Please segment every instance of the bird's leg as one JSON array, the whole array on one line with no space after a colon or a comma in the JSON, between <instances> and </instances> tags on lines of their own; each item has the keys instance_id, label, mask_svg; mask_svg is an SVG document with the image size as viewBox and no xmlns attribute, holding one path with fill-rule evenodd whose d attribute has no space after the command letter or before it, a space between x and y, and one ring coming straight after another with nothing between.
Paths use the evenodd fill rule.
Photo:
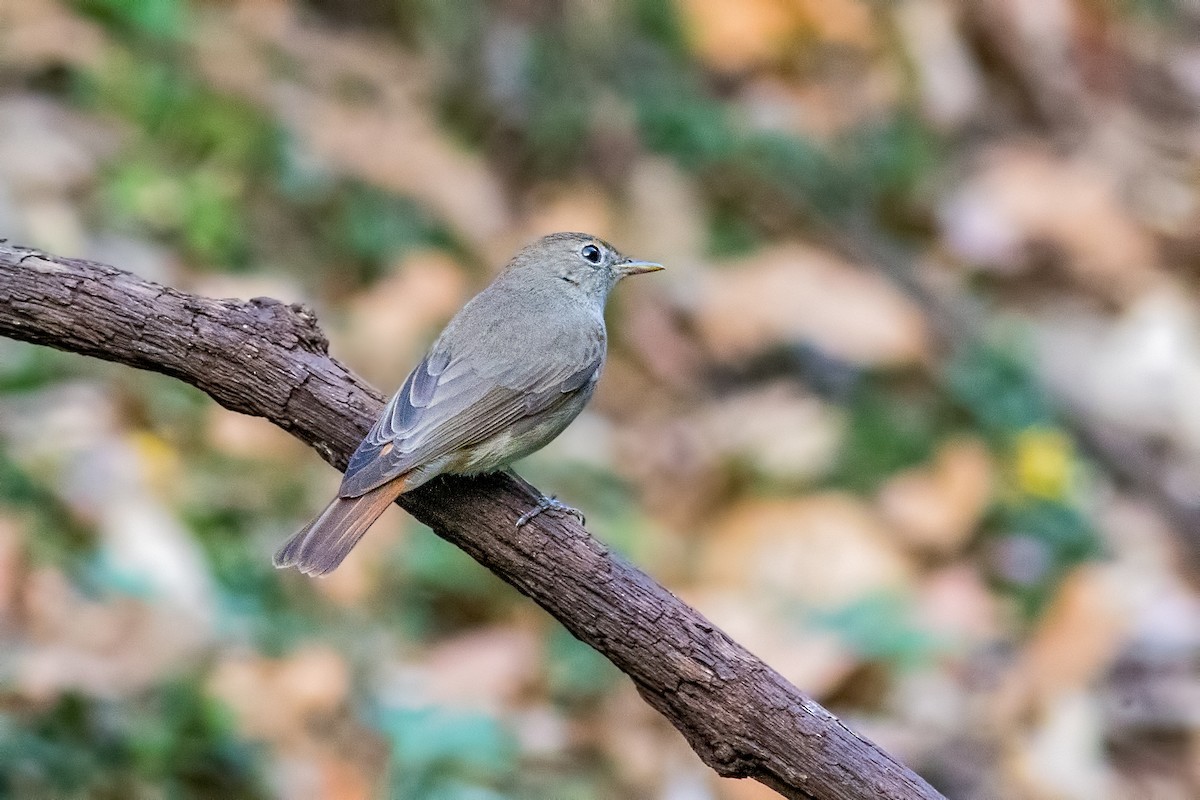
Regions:
<instances>
[{"instance_id":1,"label":"bird's leg","mask_svg":"<svg viewBox=\"0 0 1200 800\"><path fill-rule=\"evenodd\" d=\"M538 500L537 506L520 516L516 522L516 527L519 529L541 514L548 511L570 514L578 519L581 525L585 524L585 518L582 512L575 508L563 503L552 496L543 496Z\"/></svg>"},{"instance_id":2,"label":"bird's leg","mask_svg":"<svg viewBox=\"0 0 1200 800\"><path fill-rule=\"evenodd\" d=\"M581 525L585 525L585 518L582 512L575 508L563 503L553 496L546 496L537 491L534 487L510 469L506 470L507 474L529 491L532 496L538 501L535 507L521 515L515 523L515 527L519 529L544 512L551 511L569 514L578 519Z\"/></svg>"}]
</instances>

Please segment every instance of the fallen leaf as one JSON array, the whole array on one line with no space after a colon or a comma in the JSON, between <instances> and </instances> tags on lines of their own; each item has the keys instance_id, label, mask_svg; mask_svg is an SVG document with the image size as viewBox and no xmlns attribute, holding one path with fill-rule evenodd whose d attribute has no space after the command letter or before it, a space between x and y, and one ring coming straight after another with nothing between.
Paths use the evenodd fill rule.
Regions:
<instances>
[{"instance_id":1,"label":"fallen leaf","mask_svg":"<svg viewBox=\"0 0 1200 800\"><path fill-rule=\"evenodd\" d=\"M1122 203L1119 187L1109 172L1081 158L1070 159L1057 156L1037 145L1010 145L993 149L981 157L979 166L944 200L939 211L944 239L964 262L1004 273L1017 273L1033 267L1032 246L1049 243L1065 256L1063 264L1085 288L1122 305L1162 280L1155 244Z\"/></svg>"},{"instance_id":2,"label":"fallen leaf","mask_svg":"<svg viewBox=\"0 0 1200 800\"><path fill-rule=\"evenodd\" d=\"M694 424L719 457L728 463L740 463L762 476L780 482L793 484L815 480L832 467L839 451L844 425L843 415L836 409L790 382L779 382L719 399L701 411Z\"/></svg>"},{"instance_id":3,"label":"fallen leaf","mask_svg":"<svg viewBox=\"0 0 1200 800\"><path fill-rule=\"evenodd\" d=\"M874 593L901 589L909 584L913 576L911 564L899 548L894 535L867 504L852 495L838 492L824 492L793 499L745 501L735 506L714 523L700 565L698 579L726 587L753 585L755 593L792 598L812 608L837 608Z\"/></svg>"},{"instance_id":4,"label":"fallen leaf","mask_svg":"<svg viewBox=\"0 0 1200 800\"><path fill-rule=\"evenodd\" d=\"M408 256L385 277L349 302L345 334L337 342L358 372L388 393L396 389L421 357L445 324L466 301L470 288L461 265L452 257L442 251L421 251Z\"/></svg>"},{"instance_id":5,"label":"fallen leaf","mask_svg":"<svg viewBox=\"0 0 1200 800\"><path fill-rule=\"evenodd\" d=\"M812 344L826 354L866 366L894 366L923 362L928 357L929 333L923 313L882 276L847 262L827 252L796 244L772 247L743 260L730 263L702 278L692 306L700 336L719 360L732 361L778 345Z\"/></svg>"},{"instance_id":6,"label":"fallen leaf","mask_svg":"<svg viewBox=\"0 0 1200 800\"><path fill-rule=\"evenodd\" d=\"M980 440L963 438L950 441L940 446L931 464L906 470L890 478L881 489L877 498L880 510L906 542L919 549L945 555L960 551L975 530L992 497L994 474L994 466L988 449Z\"/></svg>"}]
</instances>

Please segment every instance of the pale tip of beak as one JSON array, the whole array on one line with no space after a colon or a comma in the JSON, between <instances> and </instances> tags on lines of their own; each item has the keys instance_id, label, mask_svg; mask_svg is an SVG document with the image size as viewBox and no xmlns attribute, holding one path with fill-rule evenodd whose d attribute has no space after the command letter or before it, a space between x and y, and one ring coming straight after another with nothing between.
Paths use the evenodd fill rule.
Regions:
<instances>
[{"instance_id":1,"label":"pale tip of beak","mask_svg":"<svg viewBox=\"0 0 1200 800\"><path fill-rule=\"evenodd\" d=\"M664 269L663 265L653 262L630 260L621 263L617 265L619 270L625 275L633 275L642 274L660 271Z\"/></svg>"}]
</instances>

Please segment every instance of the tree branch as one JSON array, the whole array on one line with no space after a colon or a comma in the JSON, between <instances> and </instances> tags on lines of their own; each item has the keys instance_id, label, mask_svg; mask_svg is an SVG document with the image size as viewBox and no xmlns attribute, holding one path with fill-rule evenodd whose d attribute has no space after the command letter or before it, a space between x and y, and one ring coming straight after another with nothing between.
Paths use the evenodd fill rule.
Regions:
<instances>
[{"instance_id":1,"label":"tree branch","mask_svg":"<svg viewBox=\"0 0 1200 800\"><path fill-rule=\"evenodd\" d=\"M640 694L682 733L703 761L723 776L754 778L788 797L841 800L941 798L924 780L852 730L652 579L619 558L571 518L543 515L518 531L513 522L531 503L531 488L505 475L437 480L399 499L403 508L547 610L574 635L600 652L633 680ZM0 243L0 335L171 375L199 388L228 409L268 419L316 449L326 461L341 469L382 408L382 397L327 353L327 342L310 311L265 297L243 301L204 299L146 281L107 265L46 255Z\"/></svg>"}]
</instances>

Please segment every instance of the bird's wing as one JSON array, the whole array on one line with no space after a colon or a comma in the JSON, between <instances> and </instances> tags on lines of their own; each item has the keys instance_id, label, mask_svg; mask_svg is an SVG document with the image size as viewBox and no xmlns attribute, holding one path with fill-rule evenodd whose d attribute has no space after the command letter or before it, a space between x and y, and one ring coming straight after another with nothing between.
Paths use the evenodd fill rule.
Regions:
<instances>
[{"instance_id":1,"label":"bird's wing","mask_svg":"<svg viewBox=\"0 0 1200 800\"><path fill-rule=\"evenodd\" d=\"M487 440L521 419L550 409L596 380L604 358L605 342L602 327L567 349L574 351L570 357L542 358L508 368L500 366L506 358L481 359L477 353L453 353L450 346L439 342L411 373L383 411L379 419L351 458L338 494L345 498L360 496L398 476L445 455Z\"/></svg>"}]
</instances>

